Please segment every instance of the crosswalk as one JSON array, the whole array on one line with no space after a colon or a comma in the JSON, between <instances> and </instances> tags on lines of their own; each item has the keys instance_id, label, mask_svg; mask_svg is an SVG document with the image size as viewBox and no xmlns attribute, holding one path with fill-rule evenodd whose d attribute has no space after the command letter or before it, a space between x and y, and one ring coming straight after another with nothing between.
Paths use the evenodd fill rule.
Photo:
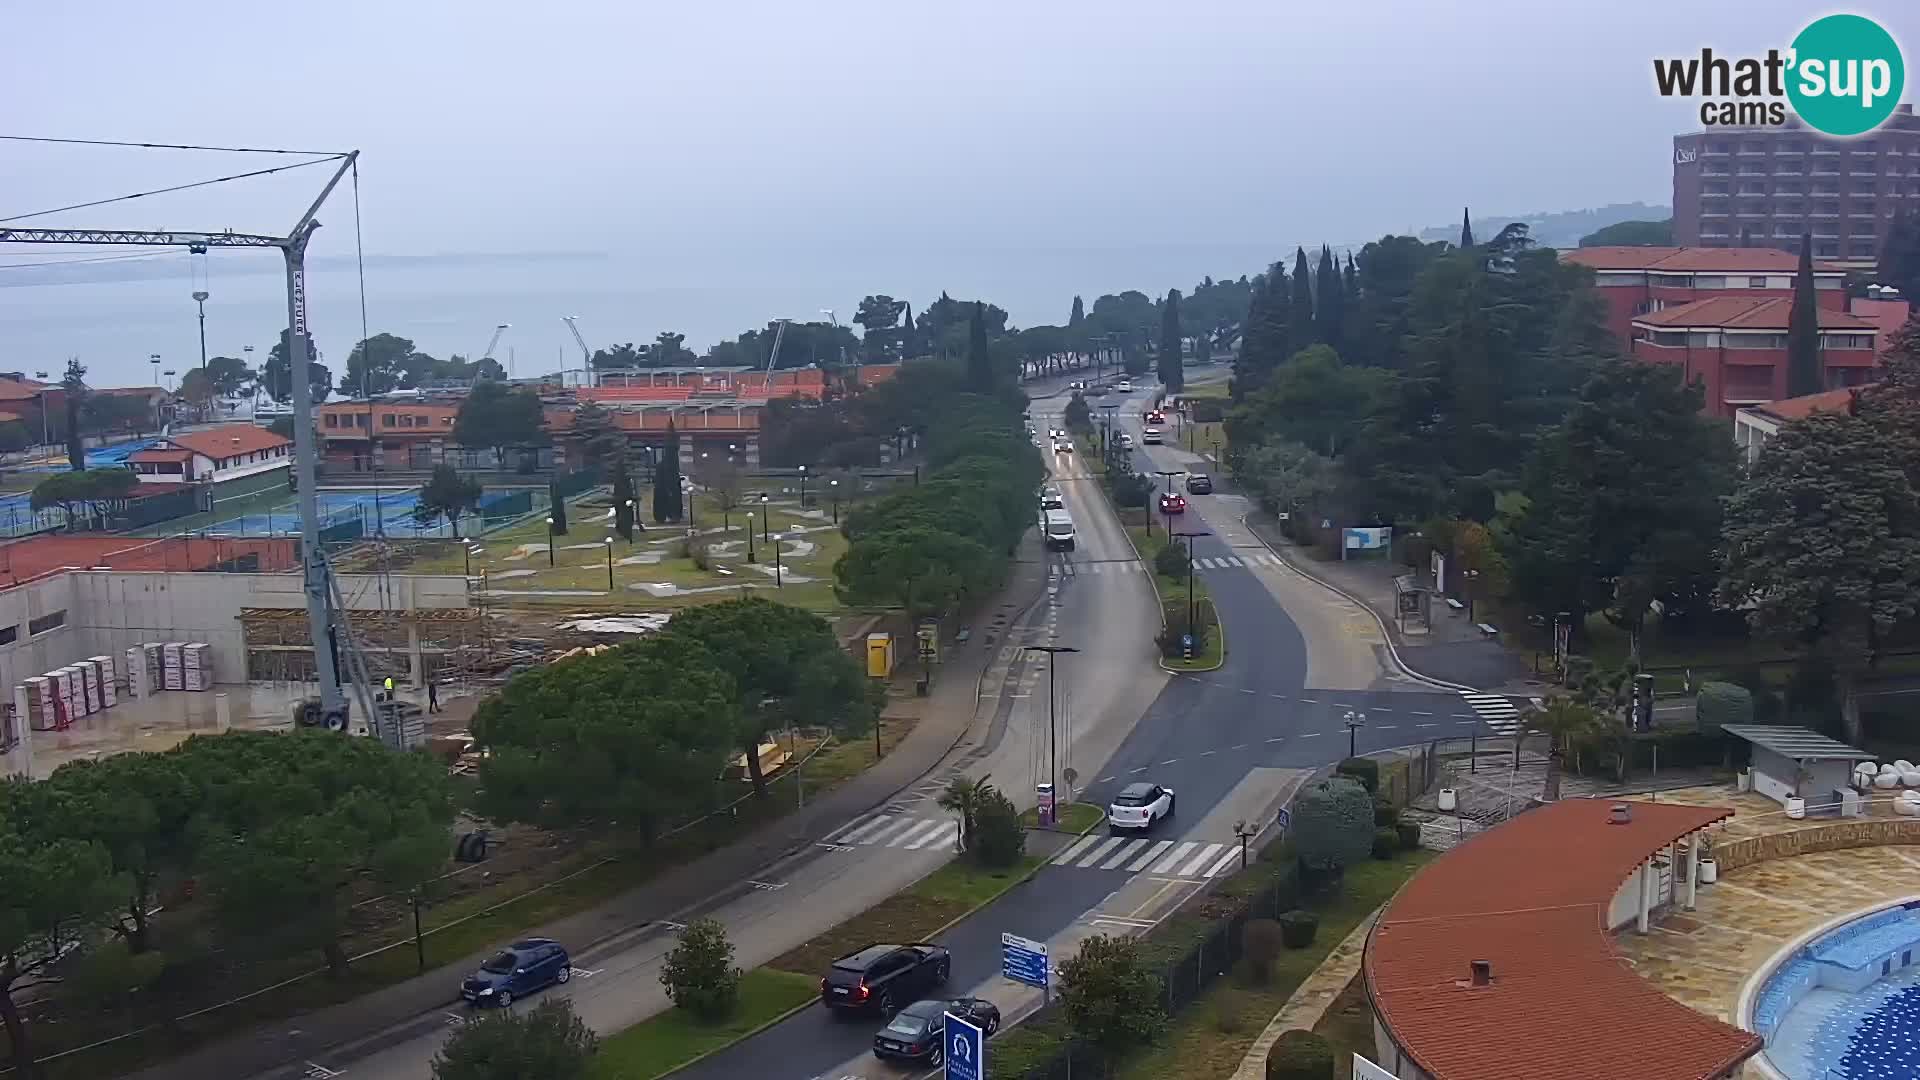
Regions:
<instances>
[{"instance_id":1,"label":"crosswalk","mask_svg":"<svg viewBox=\"0 0 1920 1080\"><path fill-rule=\"evenodd\" d=\"M1240 851L1235 844L1164 840L1139 837L1102 836L1096 832L1081 839L1051 859L1052 864L1086 869L1119 870L1130 873L1149 872L1157 875L1207 880L1221 873L1238 860Z\"/></svg>"},{"instance_id":2,"label":"crosswalk","mask_svg":"<svg viewBox=\"0 0 1920 1080\"><path fill-rule=\"evenodd\" d=\"M1143 563L1133 560L1103 562L1097 561L1056 563L1049 566L1049 576L1057 578L1090 575L1123 575L1143 572L1146 568ZM1202 571L1216 571L1236 568L1285 567L1285 562L1271 553L1256 552L1234 555L1197 557L1193 560L1195 568Z\"/></svg>"},{"instance_id":3,"label":"crosswalk","mask_svg":"<svg viewBox=\"0 0 1920 1080\"><path fill-rule=\"evenodd\" d=\"M1498 735L1511 736L1520 728L1520 710L1510 698L1499 695L1463 691L1462 696L1477 715Z\"/></svg>"},{"instance_id":4,"label":"crosswalk","mask_svg":"<svg viewBox=\"0 0 1920 1080\"><path fill-rule=\"evenodd\" d=\"M833 848L853 846L879 846L912 850L930 849L952 851L958 839L959 827L957 820L950 816L935 818L882 812L862 819L819 842L820 846Z\"/></svg>"}]
</instances>

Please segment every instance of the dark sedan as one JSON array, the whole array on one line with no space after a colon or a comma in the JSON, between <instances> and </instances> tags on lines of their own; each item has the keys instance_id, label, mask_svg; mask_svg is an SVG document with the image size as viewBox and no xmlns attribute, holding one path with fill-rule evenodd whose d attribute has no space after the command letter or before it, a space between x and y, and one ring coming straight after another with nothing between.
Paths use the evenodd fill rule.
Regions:
<instances>
[{"instance_id":1,"label":"dark sedan","mask_svg":"<svg viewBox=\"0 0 1920 1080\"><path fill-rule=\"evenodd\" d=\"M1187 483L1187 489L1190 494L1210 494L1213 490L1213 483L1209 475L1201 473L1196 473L1189 476Z\"/></svg>"},{"instance_id":2,"label":"dark sedan","mask_svg":"<svg viewBox=\"0 0 1920 1080\"><path fill-rule=\"evenodd\" d=\"M945 1015L950 1013L978 1026L988 1037L996 1033L1000 1025L1000 1011L991 1002L976 998L961 998L952 1000L932 999L919 1001L903 1009L874 1037L873 1052L877 1058L911 1061L931 1066L941 1065L944 1060L945 1038Z\"/></svg>"},{"instance_id":3,"label":"dark sedan","mask_svg":"<svg viewBox=\"0 0 1920 1080\"><path fill-rule=\"evenodd\" d=\"M835 1012L872 1011L889 1018L900 1008L946 982L951 969L951 955L945 947L923 943L911 945L874 945L835 961L820 986L822 1003Z\"/></svg>"}]
</instances>

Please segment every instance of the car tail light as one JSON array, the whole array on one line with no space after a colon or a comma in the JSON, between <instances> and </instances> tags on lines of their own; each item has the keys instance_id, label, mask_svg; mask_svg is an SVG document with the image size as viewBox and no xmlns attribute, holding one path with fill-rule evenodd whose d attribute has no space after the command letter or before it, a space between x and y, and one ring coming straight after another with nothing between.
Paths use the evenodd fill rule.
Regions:
<instances>
[{"instance_id":1,"label":"car tail light","mask_svg":"<svg viewBox=\"0 0 1920 1080\"><path fill-rule=\"evenodd\" d=\"M864 1001L869 997L870 993L869 989L863 982L857 987L855 996L857 1000Z\"/></svg>"}]
</instances>

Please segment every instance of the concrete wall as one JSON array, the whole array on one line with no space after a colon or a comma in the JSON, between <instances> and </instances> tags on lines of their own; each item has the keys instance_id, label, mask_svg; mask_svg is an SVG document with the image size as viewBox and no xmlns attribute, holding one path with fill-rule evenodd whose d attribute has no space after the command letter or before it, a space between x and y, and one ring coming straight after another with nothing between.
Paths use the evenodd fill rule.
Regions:
<instances>
[{"instance_id":1,"label":"concrete wall","mask_svg":"<svg viewBox=\"0 0 1920 1080\"><path fill-rule=\"evenodd\" d=\"M0 634L10 627L14 630L14 641L0 646L0 689L11 699L12 687L24 679L96 654L88 650L75 629L77 614L71 580L75 575L66 574L0 592ZM30 635L30 620L62 611L67 613L65 624L38 635Z\"/></svg>"},{"instance_id":2,"label":"concrete wall","mask_svg":"<svg viewBox=\"0 0 1920 1080\"><path fill-rule=\"evenodd\" d=\"M1895 817L1846 820L1735 840L1717 840L1711 850L1721 873L1760 862L1810 853L1891 844L1920 844L1920 819Z\"/></svg>"}]
</instances>

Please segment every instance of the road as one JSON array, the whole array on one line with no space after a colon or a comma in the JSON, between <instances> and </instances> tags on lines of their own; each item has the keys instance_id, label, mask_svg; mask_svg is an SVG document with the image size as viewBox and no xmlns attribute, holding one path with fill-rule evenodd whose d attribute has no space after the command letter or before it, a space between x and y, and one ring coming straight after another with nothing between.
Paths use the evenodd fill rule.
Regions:
<instances>
[{"instance_id":1,"label":"road","mask_svg":"<svg viewBox=\"0 0 1920 1080\"><path fill-rule=\"evenodd\" d=\"M1315 768L1349 754L1348 710L1366 719L1351 735L1360 752L1494 730L1464 694L1423 684L1398 670L1372 615L1287 568L1241 525L1246 500L1223 495L1196 497L1181 528L1209 532L1194 548L1228 636L1227 660L1217 672L1172 678L1132 725L1114 725L1126 734L1085 785L1085 799L1102 802L1127 781L1148 779L1175 789L1178 814L1146 837L1093 836L1063 848L1034 878L937 939L954 952L949 992L989 998L1011 1019L1037 1008L1039 994L999 976L999 935L1005 931L1048 943L1053 957L1067 956L1093 933L1137 934L1240 861L1235 826L1270 824L1279 805ZM748 1076L800 1080L869 1080L914 1075L916 1070L872 1059L869 1046L877 1021L837 1021L815 1006L677 1075L695 1080ZM1124 536L1109 537L1104 530L1117 527L1105 506L1091 507L1075 492L1090 485L1072 454L1054 456L1080 536L1078 551L1056 557L1052 572L1060 611L1101 610L1104 596L1152 588ZM1113 635L1133 628L1078 618L1062 620L1052 641L1086 650L1062 661L1062 674L1115 670ZM1144 472L1193 467L1194 457L1169 447L1142 450L1136 465ZM1145 392L1114 398L1123 424L1137 431ZM1053 398L1032 409L1037 428L1059 427L1063 399ZM1078 764L1091 766L1094 756L1078 750Z\"/></svg>"},{"instance_id":2,"label":"road","mask_svg":"<svg viewBox=\"0 0 1920 1080\"><path fill-rule=\"evenodd\" d=\"M608 1035L667 1008L658 976L662 960L673 944L673 926L698 917L714 917L725 925L741 966L760 965L910 885L951 858L955 824L933 801L953 775L988 776L1021 807L1034 805L1048 718L1044 657L1020 652L1019 644L1099 640L1100 645L1063 663L1058 673L1059 764L1092 775L1105 764L1168 680L1151 658L1158 621L1146 579L1116 579L1103 589L1055 588L1007 634L1007 645L989 674L974 721L955 750L927 777L870 812L822 833L813 846L780 861L690 911L658 913L661 921L577 952L571 982L535 995L516 1009L553 997L566 997L591 1027ZM379 1034L259 1075L270 1080L348 1073L356 1080L419 1080L429 1075L432 1058L449 1033L467 1018L464 1008L451 1000L444 1009L404 1018ZM1079 554L1094 562L1118 562L1132 557L1129 543L1094 484L1071 460L1057 463L1055 477L1080 528ZM1086 898L1079 892L1049 899L1036 914L1043 925L1053 910L1064 924L1087 909L1106 889ZM956 963L956 981L972 969Z\"/></svg>"}]
</instances>

